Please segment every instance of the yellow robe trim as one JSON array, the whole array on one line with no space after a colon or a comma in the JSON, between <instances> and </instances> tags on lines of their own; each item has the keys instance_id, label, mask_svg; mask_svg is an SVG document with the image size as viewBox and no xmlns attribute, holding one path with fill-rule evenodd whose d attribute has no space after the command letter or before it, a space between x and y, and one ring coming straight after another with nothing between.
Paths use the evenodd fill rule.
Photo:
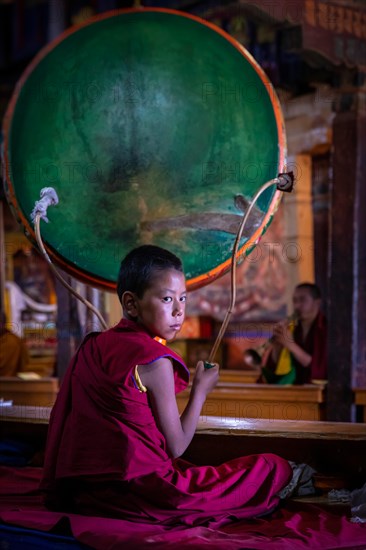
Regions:
<instances>
[{"instance_id":1,"label":"yellow robe trim","mask_svg":"<svg viewBox=\"0 0 366 550\"><path fill-rule=\"evenodd\" d=\"M291 370L292 366L291 354L287 348L283 348L280 354L279 358L275 372L276 375L284 375L288 374ZM291 334L293 334L295 326L295 322L291 322L288 328Z\"/></svg>"},{"instance_id":2,"label":"yellow robe trim","mask_svg":"<svg viewBox=\"0 0 366 550\"><path fill-rule=\"evenodd\" d=\"M138 372L138 365L136 365L135 368L134 375L135 381L140 392L145 393L147 392L147 388L143 385L139 375Z\"/></svg>"},{"instance_id":3,"label":"yellow robe trim","mask_svg":"<svg viewBox=\"0 0 366 550\"><path fill-rule=\"evenodd\" d=\"M137 386L140 392L145 393L147 392L147 388L143 385L138 372L138 365L135 366L134 376ZM164 345L166 345L166 340L163 339L158 337L153 338L160 343Z\"/></svg>"}]
</instances>

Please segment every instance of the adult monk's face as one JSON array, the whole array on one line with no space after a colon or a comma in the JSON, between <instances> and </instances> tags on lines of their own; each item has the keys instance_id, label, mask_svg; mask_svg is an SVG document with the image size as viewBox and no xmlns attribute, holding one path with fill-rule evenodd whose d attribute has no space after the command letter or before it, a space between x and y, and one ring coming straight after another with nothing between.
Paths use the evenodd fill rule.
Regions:
<instances>
[{"instance_id":1,"label":"adult monk's face","mask_svg":"<svg viewBox=\"0 0 366 550\"><path fill-rule=\"evenodd\" d=\"M162 271L156 271L151 281L150 285L145 291L142 298L135 297L135 304L137 321L145 326L154 336L158 336L168 341L174 339L181 328L185 315L186 292L185 279L184 274L174 269L170 269Z\"/></svg>"},{"instance_id":2,"label":"adult monk's face","mask_svg":"<svg viewBox=\"0 0 366 550\"><path fill-rule=\"evenodd\" d=\"M314 299L309 290L305 288L300 288L294 290L293 300L294 310L297 314L300 320L306 320L311 321L315 318L319 311L320 307L320 299Z\"/></svg>"}]
</instances>

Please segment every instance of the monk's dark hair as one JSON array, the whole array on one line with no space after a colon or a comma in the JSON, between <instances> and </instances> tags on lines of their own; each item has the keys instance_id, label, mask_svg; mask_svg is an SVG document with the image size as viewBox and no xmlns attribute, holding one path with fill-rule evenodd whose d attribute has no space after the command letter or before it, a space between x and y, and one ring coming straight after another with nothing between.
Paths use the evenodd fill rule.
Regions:
<instances>
[{"instance_id":1,"label":"monk's dark hair","mask_svg":"<svg viewBox=\"0 0 366 550\"><path fill-rule=\"evenodd\" d=\"M157 272L169 269L174 269L183 273L183 266L181 260L175 255L169 251L160 247L152 245L143 245L131 251L122 259L117 282L117 293L120 301L122 301L122 296L124 292L129 291L134 293L141 299L145 291L150 285L152 279Z\"/></svg>"},{"instance_id":2,"label":"monk's dark hair","mask_svg":"<svg viewBox=\"0 0 366 550\"><path fill-rule=\"evenodd\" d=\"M295 289L306 289L309 293L313 299L321 299L321 293L320 289L316 284L312 283L304 282L305 283L298 284Z\"/></svg>"}]
</instances>

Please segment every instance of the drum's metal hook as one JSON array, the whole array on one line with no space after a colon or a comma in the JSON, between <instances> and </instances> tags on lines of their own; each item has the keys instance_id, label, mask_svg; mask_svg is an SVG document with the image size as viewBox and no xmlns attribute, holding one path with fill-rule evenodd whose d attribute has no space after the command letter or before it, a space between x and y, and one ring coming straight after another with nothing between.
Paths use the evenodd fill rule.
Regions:
<instances>
[{"instance_id":1,"label":"drum's metal hook","mask_svg":"<svg viewBox=\"0 0 366 550\"><path fill-rule=\"evenodd\" d=\"M108 328L107 324L98 310L87 300L78 293L73 287L68 284L55 267L50 258L45 248L41 237L40 224L41 218L48 224L47 211L48 207L52 205L57 205L59 201L55 188L49 187L47 188L43 188L40 193L41 200L35 202L34 208L31 214L31 218L34 223L36 240L39 248L50 267L52 271L61 283L78 299L96 315L104 329Z\"/></svg>"},{"instance_id":2,"label":"drum's metal hook","mask_svg":"<svg viewBox=\"0 0 366 550\"><path fill-rule=\"evenodd\" d=\"M279 173L276 179L278 180L276 184L278 190L281 191L286 192L290 192L293 190L294 182L294 174L291 170L290 172Z\"/></svg>"}]
</instances>

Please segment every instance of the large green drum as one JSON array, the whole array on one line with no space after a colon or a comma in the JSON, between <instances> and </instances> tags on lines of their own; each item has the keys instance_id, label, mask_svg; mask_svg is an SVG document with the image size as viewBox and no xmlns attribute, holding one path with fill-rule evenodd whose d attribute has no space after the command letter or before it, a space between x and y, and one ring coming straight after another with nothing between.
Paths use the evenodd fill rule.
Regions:
<instances>
[{"instance_id":1,"label":"large green drum","mask_svg":"<svg viewBox=\"0 0 366 550\"><path fill-rule=\"evenodd\" d=\"M42 187L54 186L59 196L59 205L48 210L49 224L42 223L42 232L48 252L59 266L83 281L107 289L114 289L121 257L132 248L141 244L151 243L168 248L183 259L189 289L203 286L228 270L236 231L248 204L262 184L282 171L285 163L285 137L280 107L272 87L264 73L245 49L222 30L196 17L170 10L144 9L109 13L70 30L40 52L20 80L7 111L4 124L4 159L7 195L16 215L32 239L34 234L30 215ZM262 195L240 245L240 255L249 252L268 225L278 204L280 193L271 187Z\"/></svg>"}]
</instances>

